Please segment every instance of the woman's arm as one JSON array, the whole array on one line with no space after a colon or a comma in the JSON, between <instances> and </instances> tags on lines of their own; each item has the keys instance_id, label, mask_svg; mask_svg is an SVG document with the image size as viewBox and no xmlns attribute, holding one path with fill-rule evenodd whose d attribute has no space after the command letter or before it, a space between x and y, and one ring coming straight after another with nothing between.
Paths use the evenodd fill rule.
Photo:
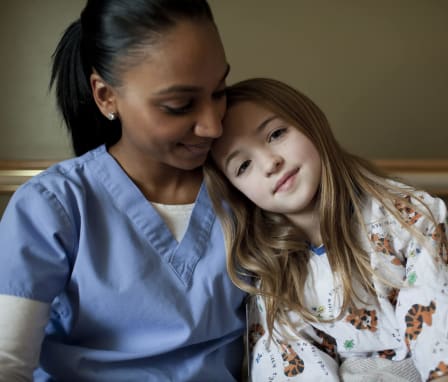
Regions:
<instances>
[{"instance_id":1,"label":"woman's arm","mask_svg":"<svg viewBox=\"0 0 448 382\"><path fill-rule=\"evenodd\" d=\"M49 317L49 304L18 297L6 295L0 295L0 382L33 381L33 371L37 367L40 353L40 349L44 333L44 329Z\"/></svg>"}]
</instances>

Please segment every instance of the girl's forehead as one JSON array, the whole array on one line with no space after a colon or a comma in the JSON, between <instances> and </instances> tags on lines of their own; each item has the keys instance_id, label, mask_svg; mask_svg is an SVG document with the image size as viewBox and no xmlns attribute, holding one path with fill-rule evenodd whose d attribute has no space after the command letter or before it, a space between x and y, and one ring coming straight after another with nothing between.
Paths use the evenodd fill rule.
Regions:
<instances>
[{"instance_id":1,"label":"girl's forehead","mask_svg":"<svg viewBox=\"0 0 448 382\"><path fill-rule=\"evenodd\" d=\"M243 101L233 105L229 108L223 121L223 133L214 143L212 147L212 156L217 162L221 161L234 151L243 151L248 149L259 140L262 133L262 128L276 119L276 116L266 108L252 101Z\"/></svg>"},{"instance_id":2,"label":"girl's forehead","mask_svg":"<svg viewBox=\"0 0 448 382\"><path fill-rule=\"evenodd\" d=\"M253 101L247 100L232 104L228 108L224 119L224 123L233 123L231 122L248 123L253 122L263 117L265 114L270 112L266 108L259 104Z\"/></svg>"},{"instance_id":3,"label":"girl's forehead","mask_svg":"<svg viewBox=\"0 0 448 382\"><path fill-rule=\"evenodd\" d=\"M272 120L276 117L274 113L264 106L252 101L243 101L232 105L228 108L223 121L223 135L231 135L235 136L245 134L253 134L258 129L268 120Z\"/></svg>"}]
</instances>

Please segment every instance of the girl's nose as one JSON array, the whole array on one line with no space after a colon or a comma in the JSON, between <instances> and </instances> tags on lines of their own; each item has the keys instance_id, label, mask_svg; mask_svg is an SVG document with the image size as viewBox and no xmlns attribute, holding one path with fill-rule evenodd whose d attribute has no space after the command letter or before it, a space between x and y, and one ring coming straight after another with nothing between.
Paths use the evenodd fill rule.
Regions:
<instances>
[{"instance_id":1,"label":"girl's nose","mask_svg":"<svg viewBox=\"0 0 448 382\"><path fill-rule=\"evenodd\" d=\"M270 176L278 172L282 167L284 162L283 158L279 155L275 154L276 155L271 155L266 161L266 167L265 171L267 176Z\"/></svg>"}]
</instances>

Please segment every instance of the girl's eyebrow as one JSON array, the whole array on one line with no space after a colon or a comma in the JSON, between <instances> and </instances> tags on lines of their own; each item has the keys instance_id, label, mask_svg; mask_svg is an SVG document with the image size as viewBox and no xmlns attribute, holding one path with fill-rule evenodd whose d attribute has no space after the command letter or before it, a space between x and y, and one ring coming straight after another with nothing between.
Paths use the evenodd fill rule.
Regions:
<instances>
[{"instance_id":1,"label":"girl's eyebrow","mask_svg":"<svg viewBox=\"0 0 448 382\"><path fill-rule=\"evenodd\" d=\"M191 93L198 92L202 89L198 86L184 85L173 85L161 90L156 92L154 95L159 96L175 93ZM230 66L231 65L227 64L225 71L219 82L219 84L223 83L226 79L230 71Z\"/></svg>"},{"instance_id":2,"label":"girl's eyebrow","mask_svg":"<svg viewBox=\"0 0 448 382\"><path fill-rule=\"evenodd\" d=\"M273 116L268 117L263 121L260 124L256 129L255 132L257 135L261 133L271 121L278 118L276 115L271 115ZM235 157L240 153L240 150L236 150L230 154L226 157L224 168L225 166L226 170L231 160Z\"/></svg>"},{"instance_id":3,"label":"girl's eyebrow","mask_svg":"<svg viewBox=\"0 0 448 382\"><path fill-rule=\"evenodd\" d=\"M225 165L224 166L226 170L228 168L229 164L233 158L239 155L240 151L241 150L237 150L233 151L229 156L228 155L225 161Z\"/></svg>"},{"instance_id":4,"label":"girl's eyebrow","mask_svg":"<svg viewBox=\"0 0 448 382\"><path fill-rule=\"evenodd\" d=\"M268 124L273 120L277 118L277 116L275 115L273 115L267 118L262 122L260 124L257 128L256 131L257 134L261 133Z\"/></svg>"}]
</instances>

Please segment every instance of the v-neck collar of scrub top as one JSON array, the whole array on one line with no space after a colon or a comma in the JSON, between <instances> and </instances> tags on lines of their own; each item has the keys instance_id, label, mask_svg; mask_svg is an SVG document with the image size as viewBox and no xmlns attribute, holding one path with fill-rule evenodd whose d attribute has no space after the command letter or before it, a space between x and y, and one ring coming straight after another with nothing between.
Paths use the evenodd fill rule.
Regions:
<instances>
[{"instance_id":1,"label":"v-neck collar of scrub top","mask_svg":"<svg viewBox=\"0 0 448 382\"><path fill-rule=\"evenodd\" d=\"M103 145L96 150L97 160L91 162L95 169L95 174L111 197L114 203L132 222L144 236L153 250L168 263L182 282L187 286L190 284L195 267L205 252L210 232L216 217L204 183L201 186L185 233L181 241L177 242L162 218L155 209L112 156L107 151ZM101 154L103 160L98 160Z\"/></svg>"}]
</instances>

